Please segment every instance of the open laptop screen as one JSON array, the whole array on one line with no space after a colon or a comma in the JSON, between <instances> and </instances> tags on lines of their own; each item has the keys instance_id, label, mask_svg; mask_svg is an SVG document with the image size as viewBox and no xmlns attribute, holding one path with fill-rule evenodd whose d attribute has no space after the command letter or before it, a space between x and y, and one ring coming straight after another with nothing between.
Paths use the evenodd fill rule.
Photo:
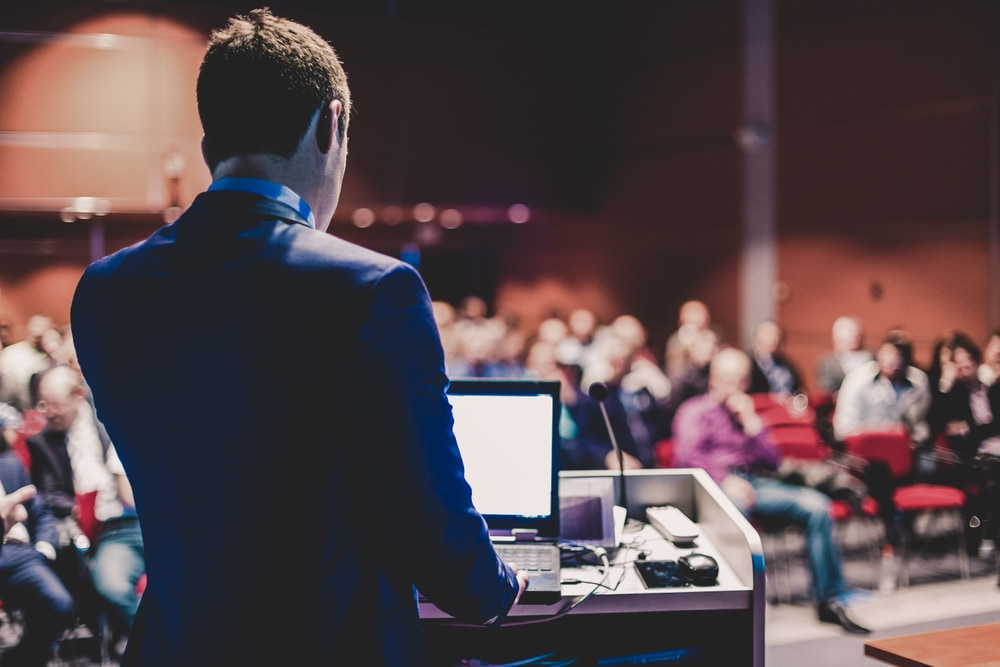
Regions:
<instances>
[{"instance_id":1,"label":"open laptop screen","mask_svg":"<svg viewBox=\"0 0 1000 667\"><path fill-rule=\"evenodd\" d=\"M516 528L537 530L540 537L558 537L558 468L559 443L558 424L560 411L559 383L528 380L454 380L448 391L455 422L454 431L464 463L466 478L472 489L474 504L486 520L492 533L509 531Z\"/></svg>"}]
</instances>

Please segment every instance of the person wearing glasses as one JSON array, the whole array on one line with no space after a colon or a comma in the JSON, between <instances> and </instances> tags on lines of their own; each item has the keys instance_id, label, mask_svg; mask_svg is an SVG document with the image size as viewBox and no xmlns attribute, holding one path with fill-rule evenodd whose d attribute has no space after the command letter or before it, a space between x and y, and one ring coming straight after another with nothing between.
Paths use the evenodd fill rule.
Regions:
<instances>
[{"instance_id":1,"label":"person wearing glasses","mask_svg":"<svg viewBox=\"0 0 1000 667\"><path fill-rule=\"evenodd\" d=\"M31 475L41 497L59 521L59 547L68 549L80 534L78 496L96 493L93 512L98 523L96 544L91 545L89 567L91 579L97 592L106 603L109 621L115 640L112 647L123 644L133 624L139 603L137 585L145 572L145 556L141 531L130 484L115 449L96 417L80 372L68 366L57 366L43 373L38 384L39 401L35 407L46 416L47 423L45 429L27 440L32 463Z\"/></svg>"}]
</instances>

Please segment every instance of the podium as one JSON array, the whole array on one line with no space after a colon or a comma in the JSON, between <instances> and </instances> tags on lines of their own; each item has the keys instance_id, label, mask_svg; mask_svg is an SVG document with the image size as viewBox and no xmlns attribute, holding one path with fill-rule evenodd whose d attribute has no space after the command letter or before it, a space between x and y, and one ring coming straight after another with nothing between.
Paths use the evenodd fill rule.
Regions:
<instances>
[{"instance_id":1,"label":"podium","mask_svg":"<svg viewBox=\"0 0 1000 667\"><path fill-rule=\"evenodd\" d=\"M551 605L516 605L501 627L487 628L460 623L424 600L419 606L432 666L445 667L473 664L525 664L612 667L623 665L717 665L762 667L764 662L765 567L760 539L755 530L702 469L650 469L626 471L625 502L619 497L617 471L563 471L560 480L612 480L616 502L627 508L629 519L619 547L611 551L610 566L602 573L598 565L562 566L563 600ZM672 560L691 551L711 555L719 564L719 575L714 585L661 588L647 588L633 565L639 560ZM674 546L644 521L647 506L675 505L696 522L701 533L693 545Z\"/></svg>"}]
</instances>

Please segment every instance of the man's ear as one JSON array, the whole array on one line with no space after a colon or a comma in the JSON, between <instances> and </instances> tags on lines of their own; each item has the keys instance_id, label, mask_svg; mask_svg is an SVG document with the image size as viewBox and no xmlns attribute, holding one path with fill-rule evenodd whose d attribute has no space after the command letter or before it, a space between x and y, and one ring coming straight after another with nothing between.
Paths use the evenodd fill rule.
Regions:
<instances>
[{"instance_id":1,"label":"man's ear","mask_svg":"<svg viewBox=\"0 0 1000 667\"><path fill-rule=\"evenodd\" d=\"M335 147L338 134L338 130L342 112L342 103L338 100L333 100L321 109L316 129L316 135L317 147L323 154L328 153Z\"/></svg>"},{"instance_id":2,"label":"man's ear","mask_svg":"<svg viewBox=\"0 0 1000 667\"><path fill-rule=\"evenodd\" d=\"M205 163L209 168L210 172L213 170L213 162L211 161L211 157L209 153L209 149L207 141L207 137L203 136L200 143L200 147L203 159Z\"/></svg>"}]
</instances>

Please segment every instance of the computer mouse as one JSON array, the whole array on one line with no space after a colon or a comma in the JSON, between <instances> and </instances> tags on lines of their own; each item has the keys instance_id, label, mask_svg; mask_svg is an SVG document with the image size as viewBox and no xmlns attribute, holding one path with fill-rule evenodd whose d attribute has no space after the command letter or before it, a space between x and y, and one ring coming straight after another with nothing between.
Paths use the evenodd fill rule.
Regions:
<instances>
[{"instance_id":1,"label":"computer mouse","mask_svg":"<svg viewBox=\"0 0 1000 667\"><path fill-rule=\"evenodd\" d=\"M694 585L701 586L712 585L716 582L719 571L718 563L715 558L705 554L699 553L690 553L678 558L678 563L683 574L689 578Z\"/></svg>"}]
</instances>

